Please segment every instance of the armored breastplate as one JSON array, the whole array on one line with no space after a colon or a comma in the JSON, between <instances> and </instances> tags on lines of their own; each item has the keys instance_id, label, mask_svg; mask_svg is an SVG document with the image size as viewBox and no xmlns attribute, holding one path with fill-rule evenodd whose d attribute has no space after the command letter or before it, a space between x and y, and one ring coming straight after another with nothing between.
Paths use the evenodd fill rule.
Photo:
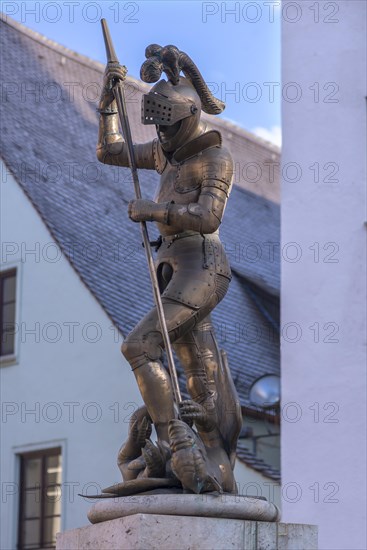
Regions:
<instances>
[{"instance_id":1,"label":"armored breastplate","mask_svg":"<svg viewBox=\"0 0 367 550\"><path fill-rule=\"evenodd\" d=\"M159 203L170 201L180 204L189 204L197 201L200 191L202 179L201 173L202 167L200 160L200 154L180 163L172 163L168 162L161 176L160 183L154 200Z\"/></svg>"},{"instance_id":2,"label":"armored breastplate","mask_svg":"<svg viewBox=\"0 0 367 550\"><path fill-rule=\"evenodd\" d=\"M214 147L220 147L221 143L221 137L218 131L209 131L188 143L175 152L171 160L165 159L164 164L161 162L161 179L154 200L159 203L173 201L178 204L188 205L197 201L200 194L201 184L207 169L207 165L205 151Z\"/></svg>"}]
</instances>

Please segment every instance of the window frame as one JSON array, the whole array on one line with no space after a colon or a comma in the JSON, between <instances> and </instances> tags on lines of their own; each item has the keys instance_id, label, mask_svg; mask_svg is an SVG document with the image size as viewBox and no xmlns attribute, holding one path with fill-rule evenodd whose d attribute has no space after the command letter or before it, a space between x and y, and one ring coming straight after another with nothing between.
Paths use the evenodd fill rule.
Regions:
<instances>
[{"instance_id":1,"label":"window frame","mask_svg":"<svg viewBox=\"0 0 367 550\"><path fill-rule=\"evenodd\" d=\"M15 323L14 346L14 352L11 354L0 356L0 367L5 367L10 365L19 364L20 346L20 332L19 328L21 325L21 298L22 264L20 261L14 261L12 262L3 262L1 266L0 273L2 275L8 272L15 271L16 278L15 283Z\"/></svg>"},{"instance_id":2,"label":"window frame","mask_svg":"<svg viewBox=\"0 0 367 550\"><path fill-rule=\"evenodd\" d=\"M61 456L61 474L63 475L64 471L63 458L63 446L56 446L54 447L40 448L36 450L22 452L18 454L19 466L19 493L18 512L17 541L16 548L19 550L24 550L23 531L23 525L26 520L25 516L25 498L26 494L25 483L25 466L26 460L37 458L41 458L41 476L40 493L41 497L40 506L40 514L39 518L32 518L40 520L39 532L40 538L40 543L36 548L35 544L29 547L35 550L44 549L53 549L57 547L55 542L55 546L45 545L48 543L43 541L43 536L45 521L50 518L56 517L60 517L60 531L62 528L63 506L61 501L60 508L60 514L55 514L50 516L46 516L45 511L45 503L46 477L46 459L51 456ZM56 484L62 488L62 478L60 484Z\"/></svg>"}]
</instances>

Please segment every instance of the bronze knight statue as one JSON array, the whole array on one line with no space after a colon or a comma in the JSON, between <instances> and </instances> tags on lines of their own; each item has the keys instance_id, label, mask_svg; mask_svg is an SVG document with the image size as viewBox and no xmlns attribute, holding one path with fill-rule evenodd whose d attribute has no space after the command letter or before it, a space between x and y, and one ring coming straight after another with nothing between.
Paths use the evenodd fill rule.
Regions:
<instances>
[{"instance_id":1,"label":"bronze knight statue","mask_svg":"<svg viewBox=\"0 0 367 550\"><path fill-rule=\"evenodd\" d=\"M142 98L142 124L156 125L157 137L149 142L133 146L137 168L156 170L161 177L154 200L133 199L128 206L128 215L133 222L155 222L161 234L155 264L169 338L184 370L191 399L175 404L172 391L171 377L162 363L164 344L156 306L150 310L126 338L122 346L122 352L133 370L145 405L133 415L128 439L119 451L119 464L125 483L133 480L166 479L188 491L197 493L212 491L235 493L236 489L233 473L236 445L241 422L240 408L224 352L219 351L211 319L210 313L226 294L231 278L231 270L219 236L219 229L232 184L233 164L229 151L223 147L220 132L209 130L201 119L201 111L216 115L223 111L225 104L213 97L192 59L174 46L150 45L146 50L146 59L141 69L141 80L151 83L158 82ZM129 156L126 144L119 129L118 107L113 92L114 84L125 81L126 69L117 63L109 63L104 74L103 89L99 105L100 118L97 157L103 163L129 167ZM150 440L152 422L159 440L155 446ZM160 78L163 71L168 80Z\"/></svg>"}]
</instances>

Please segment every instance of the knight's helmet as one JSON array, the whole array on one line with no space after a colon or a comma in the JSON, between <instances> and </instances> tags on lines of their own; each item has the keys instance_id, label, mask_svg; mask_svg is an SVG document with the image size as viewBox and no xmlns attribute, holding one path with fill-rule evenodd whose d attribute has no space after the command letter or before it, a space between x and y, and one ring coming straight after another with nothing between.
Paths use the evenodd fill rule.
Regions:
<instances>
[{"instance_id":1,"label":"knight's helmet","mask_svg":"<svg viewBox=\"0 0 367 550\"><path fill-rule=\"evenodd\" d=\"M201 110L209 114L219 114L224 110L225 104L213 96L198 69L188 55L171 45L163 47L153 44L146 48L145 55L146 59L141 68L140 75L142 80L149 83L157 82L149 92L142 97L142 123L156 125L159 140L163 149L167 152L173 152L198 134L200 122ZM167 74L168 80L159 80L163 71ZM186 77L180 77L181 70Z\"/></svg>"}]
</instances>

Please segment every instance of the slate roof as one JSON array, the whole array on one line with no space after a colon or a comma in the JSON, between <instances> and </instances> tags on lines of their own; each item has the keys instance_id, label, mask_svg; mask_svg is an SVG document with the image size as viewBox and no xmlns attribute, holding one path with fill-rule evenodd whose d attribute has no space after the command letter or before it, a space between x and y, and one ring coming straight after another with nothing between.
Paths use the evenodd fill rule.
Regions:
<instances>
[{"instance_id":1,"label":"slate roof","mask_svg":"<svg viewBox=\"0 0 367 550\"><path fill-rule=\"evenodd\" d=\"M126 214L126 205L133 195L129 169L105 166L97 162L95 155L97 128L96 100L99 95L103 66L47 39L9 19L1 22L2 78L3 82L1 148L3 158L80 277L124 335L131 329L152 304L151 294L138 225L130 223ZM279 205L263 196L267 194L277 200L278 181L268 185L264 176L255 193L243 188L250 183L241 181L233 188L221 229L221 237L230 259L234 276L227 296L215 311L213 316L220 346L226 349L242 405L249 407L248 390L254 379L266 373L279 374L279 346L273 323L247 285L256 285L265 299L278 300L280 283L279 255L280 223ZM238 167L250 162L265 163L270 159L279 161L279 149L222 119L206 117L214 128L218 128ZM133 139L137 142L147 141L154 136L154 129L140 124L140 94L145 84L130 78L127 96ZM159 176L155 172L140 170L140 178L143 195L152 197Z\"/></svg>"},{"instance_id":2,"label":"slate roof","mask_svg":"<svg viewBox=\"0 0 367 550\"><path fill-rule=\"evenodd\" d=\"M263 460L259 458L253 453L246 448L240 440L237 446L237 457L242 461L255 470L276 481L280 482L281 478L281 475L279 470L268 465Z\"/></svg>"}]
</instances>

